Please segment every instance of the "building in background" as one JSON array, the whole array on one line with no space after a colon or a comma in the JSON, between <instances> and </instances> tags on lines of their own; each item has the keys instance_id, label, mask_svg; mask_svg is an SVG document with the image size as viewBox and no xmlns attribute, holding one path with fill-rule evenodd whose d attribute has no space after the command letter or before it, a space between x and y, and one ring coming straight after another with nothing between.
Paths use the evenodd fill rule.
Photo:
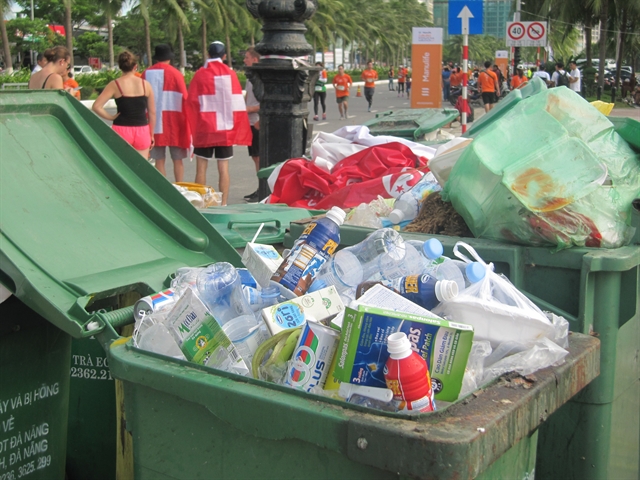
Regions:
<instances>
[{"instance_id":1,"label":"building in background","mask_svg":"<svg viewBox=\"0 0 640 480\"><path fill-rule=\"evenodd\" d=\"M449 38L448 31L448 0L433 0L433 23L435 27L443 28L443 43Z\"/></svg>"}]
</instances>

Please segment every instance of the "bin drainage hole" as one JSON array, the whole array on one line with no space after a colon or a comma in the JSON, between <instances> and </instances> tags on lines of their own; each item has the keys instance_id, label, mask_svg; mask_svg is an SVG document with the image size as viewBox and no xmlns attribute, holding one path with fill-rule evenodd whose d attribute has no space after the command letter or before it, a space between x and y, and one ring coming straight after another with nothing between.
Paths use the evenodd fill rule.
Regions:
<instances>
[{"instance_id":1,"label":"bin drainage hole","mask_svg":"<svg viewBox=\"0 0 640 480\"><path fill-rule=\"evenodd\" d=\"M364 450L367 448L368 444L368 443L366 439L367 438L361 437L357 439L357 447L362 450Z\"/></svg>"}]
</instances>

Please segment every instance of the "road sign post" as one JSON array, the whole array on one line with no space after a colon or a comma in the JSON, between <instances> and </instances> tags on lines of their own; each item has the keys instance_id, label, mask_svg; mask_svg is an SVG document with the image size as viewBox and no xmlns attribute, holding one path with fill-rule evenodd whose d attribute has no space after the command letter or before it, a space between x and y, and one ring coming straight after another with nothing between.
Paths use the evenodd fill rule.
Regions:
<instances>
[{"instance_id":1,"label":"road sign post","mask_svg":"<svg viewBox=\"0 0 640 480\"><path fill-rule=\"evenodd\" d=\"M468 95L468 46L469 24L469 20L474 17L469 8L465 5L456 17L461 19L461 30L463 38L463 68L462 91L462 109L461 116L462 134L466 133L467 121Z\"/></svg>"},{"instance_id":2,"label":"road sign post","mask_svg":"<svg viewBox=\"0 0 640 480\"><path fill-rule=\"evenodd\" d=\"M546 46L547 40L547 22L525 22L515 21L507 23L506 38L506 45L510 47L542 47Z\"/></svg>"}]
</instances>

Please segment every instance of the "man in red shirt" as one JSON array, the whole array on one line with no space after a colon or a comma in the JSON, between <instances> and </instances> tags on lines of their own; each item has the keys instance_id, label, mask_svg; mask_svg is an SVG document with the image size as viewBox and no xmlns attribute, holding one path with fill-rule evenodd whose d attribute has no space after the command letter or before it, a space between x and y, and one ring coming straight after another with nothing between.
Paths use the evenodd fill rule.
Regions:
<instances>
[{"instance_id":1,"label":"man in red shirt","mask_svg":"<svg viewBox=\"0 0 640 480\"><path fill-rule=\"evenodd\" d=\"M485 68L479 73L478 80L478 85L482 95L485 111L489 112L497 101L497 92L499 92L499 85L497 76L490 68L492 63L487 60L484 64Z\"/></svg>"},{"instance_id":2,"label":"man in red shirt","mask_svg":"<svg viewBox=\"0 0 640 480\"><path fill-rule=\"evenodd\" d=\"M348 102L349 94L349 90L353 83L351 77L347 74L345 74L343 65L338 66L338 75L335 76L333 80L333 85L336 92L336 99L338 104L340 115L340 120L347 119Z\"/></svg>"},{"instance_id":3,"label":"man in red shirt","mask_svg":"<svg viewBox=\"0 0 640 480\"><path fill-rule=\"evenodd\" d=\"M375 83L378 79L377 71L373 69L373 63L368 61L367 65L367 69L362 72L361 78L365 83L364 88L364 92L365 98L368 103L368 112L370 112L372 106L373 96L375 92Z\"/></svg>"}]
</instances>

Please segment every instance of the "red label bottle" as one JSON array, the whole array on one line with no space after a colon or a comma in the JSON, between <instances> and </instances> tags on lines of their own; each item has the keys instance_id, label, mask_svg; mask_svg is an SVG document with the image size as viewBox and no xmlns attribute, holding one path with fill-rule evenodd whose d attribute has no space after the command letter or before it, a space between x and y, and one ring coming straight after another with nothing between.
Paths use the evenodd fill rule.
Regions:
<instances>
[{"instance_id":1,"label":"red label bottle","mask_svg":"<svg viewBox=\"0 0 640 480\"><path fill-rule=\"evenodd\" d=\"M430 412L436 410L430 377L426 361L417 353L411 350L411 344L404 332L397 332L388 336L387 345L390 356L384 368L384 374L387 386L394 394L394 399L401 401L400 409L408 411Z\"/></svg>"}]
</instances>

